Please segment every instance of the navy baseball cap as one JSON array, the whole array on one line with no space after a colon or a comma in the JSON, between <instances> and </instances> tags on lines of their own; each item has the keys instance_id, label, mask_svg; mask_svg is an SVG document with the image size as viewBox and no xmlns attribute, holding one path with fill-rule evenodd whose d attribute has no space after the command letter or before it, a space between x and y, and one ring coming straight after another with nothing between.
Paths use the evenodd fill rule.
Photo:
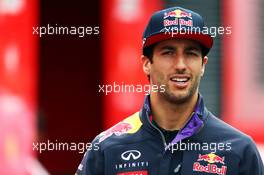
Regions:
<instances>
[{"instance_id":1,"label":"navy baseball cap","mask_svg":"<svg viewBox=\"0 0 264 175\"><path fill-rule=\"evenodd\" d=\"M199 42L205 51L206 55L212 47L213 43L213 38L208 34L202 32L205 26L203 18L197 13L190 10L179 7L171 7L173 8L168 8L157 12L152 15L146 28L143 34L143 49L153 44L166 40L174 38L177 39L188 39L193 40Z\"/></svg>"}]
</instances>

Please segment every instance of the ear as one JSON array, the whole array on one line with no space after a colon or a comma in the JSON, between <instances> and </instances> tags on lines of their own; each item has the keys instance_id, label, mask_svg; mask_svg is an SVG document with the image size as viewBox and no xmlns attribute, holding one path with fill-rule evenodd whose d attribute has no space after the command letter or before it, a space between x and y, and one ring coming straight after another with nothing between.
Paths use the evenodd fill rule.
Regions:
<instances>
[{"instance_id":1,"label":"ear","mask_svg":"<svg viewBox=\"0 0 264 175\"><path fill-rule=\"evenodd\" d=\"M141 57L143 65L141 66L143 66L143 70L146 75L150 75L151 63L148 57L147 57L143 55Z\"/></svg>"},{"instance_id":2,"label":"ear","mask_svg":"<svg viewBox=\"0 0 264 175\"><path fill-rule=\"evenodd\" d=\"M205 71L205 67L208 61L208 57L206 56L205 55L203 59L202 57L203 61L202 67L201 76L203 76Z\"/></svg>"}]
</instances>

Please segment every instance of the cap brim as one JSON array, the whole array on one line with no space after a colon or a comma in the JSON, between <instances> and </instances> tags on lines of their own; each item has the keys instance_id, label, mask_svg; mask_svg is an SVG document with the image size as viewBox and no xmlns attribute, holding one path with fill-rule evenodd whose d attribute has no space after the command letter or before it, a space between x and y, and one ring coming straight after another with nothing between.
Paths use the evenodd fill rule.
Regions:
<instances>
[{"instance_id":1,"label":"cap brim","mask_svg":"<svg viewBox=\"0 0 264 175\"><path fill-rule=\"evenodd\" d=\"M158 34L153 35L149 37L148 37L143 46L143 48L159 42L170 39L188 39L193 40L198 42L203 46L208 49L208 51L212 48L213 42L212 36L200 33L190 34L176 34L174 35L162 33L158 33Z\"/></svg>"}]
</instances>

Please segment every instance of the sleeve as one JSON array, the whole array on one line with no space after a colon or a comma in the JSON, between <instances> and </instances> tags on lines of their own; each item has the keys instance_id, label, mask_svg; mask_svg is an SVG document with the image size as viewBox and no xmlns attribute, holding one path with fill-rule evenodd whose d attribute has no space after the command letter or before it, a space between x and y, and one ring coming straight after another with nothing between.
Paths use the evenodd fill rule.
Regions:
<instances>
[{"instance_id":1,"label":"sleeve","mask_svg":"<svg viewBox=\"0 0 264 175\"><path fill-rule=\"evenodd\" d=\"M247 143L247 145L244 151L241 162L240 161L239 171L239 175L264 175L264 169L262 160L258 150L253 140L251 138L248 145Z\"/></svg>"},{"instance_id":2,"label":"sleeve","mask_svg":"<svg viewBox=\"0 0 264 175\"><path fill-rule=\"evenodd\" d=\"M104 173L104 159L103 154L98 141L96 138L92 143L92 148L89 150L87 150L75 174L76 175L103 175Z\"/></svg>"}]
</instances>

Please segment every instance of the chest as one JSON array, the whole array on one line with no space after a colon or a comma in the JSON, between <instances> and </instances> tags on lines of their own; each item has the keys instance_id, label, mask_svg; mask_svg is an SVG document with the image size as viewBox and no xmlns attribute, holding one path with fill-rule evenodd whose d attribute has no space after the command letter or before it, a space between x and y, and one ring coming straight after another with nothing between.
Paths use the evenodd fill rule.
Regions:
<instances>
[{"instance_id":1,"label":"chest","mask_svg":"<svg viewBox=\"0 0 264 175\"><path fill-rule=\"evenodd\" d=\"M238 174L238 167L239 161L237 157L234 157L232 153L226 151L213 153L211 151L203 150L191 150L186 145L181 147L172 147L168 150L163 149L162 145L155 143L151 141L144 141L146 142L135 143L124 145L115 146L106 150L104 154L105 162L104 168L107 175L180 175L202 175L206 174L210 175L234 175Z\"/></svg>"}]
</instances>

